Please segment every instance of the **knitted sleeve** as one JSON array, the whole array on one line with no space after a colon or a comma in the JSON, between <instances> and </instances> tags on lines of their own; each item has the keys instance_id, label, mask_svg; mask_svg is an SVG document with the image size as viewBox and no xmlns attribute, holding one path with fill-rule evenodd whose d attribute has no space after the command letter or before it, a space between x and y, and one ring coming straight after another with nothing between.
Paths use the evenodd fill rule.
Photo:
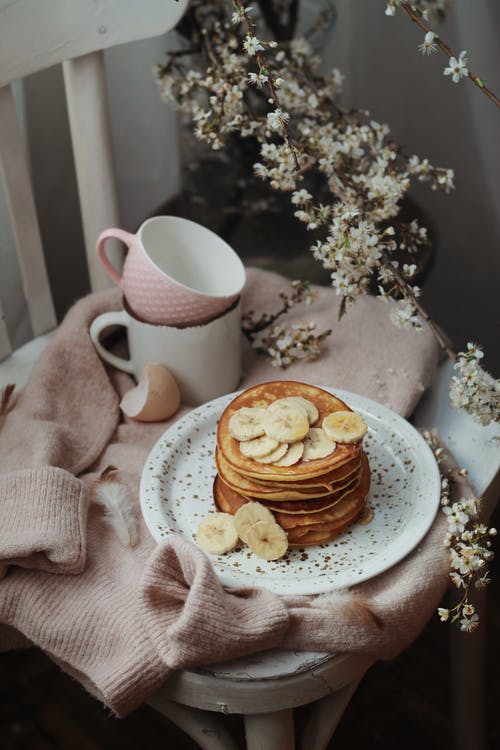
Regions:
<instances>
[{"instance_id":1,"label":"knitted sleeve","mask_svg":"<svg viewBox=\"0 0 500 750\"><path fill-rule=\"evenodd\" d=\"M63 573L79 573L85 564L85 546L87 498L78 475L94 463L109 441L119 421L118 397L88 335L89 324L102 311L117 308L120 302L119 293L114 290L85 297L72 308L32 371L29 381L0 425L0 578L11 565Z\"/></svg>"}]
</instances>

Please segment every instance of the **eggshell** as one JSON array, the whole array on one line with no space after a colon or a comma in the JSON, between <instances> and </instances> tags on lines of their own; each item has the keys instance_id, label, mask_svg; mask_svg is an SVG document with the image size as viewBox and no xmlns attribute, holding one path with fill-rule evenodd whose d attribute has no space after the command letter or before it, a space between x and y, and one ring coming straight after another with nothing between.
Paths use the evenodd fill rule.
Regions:
<instances>
[{"instance_id":1,"label":"eggshell","mask_svg":"<svg viewBox=\"0 0 500 750\"><path fill-rule=\"evenodd\" d=\"M180 405L180 393L178 385L170 371L162 364L152 362L146 364L137 385L125 394L119 406L126 415L139 421L150 422L161 421L173 415L178 409Z\"/></svg>"}]
</instances>

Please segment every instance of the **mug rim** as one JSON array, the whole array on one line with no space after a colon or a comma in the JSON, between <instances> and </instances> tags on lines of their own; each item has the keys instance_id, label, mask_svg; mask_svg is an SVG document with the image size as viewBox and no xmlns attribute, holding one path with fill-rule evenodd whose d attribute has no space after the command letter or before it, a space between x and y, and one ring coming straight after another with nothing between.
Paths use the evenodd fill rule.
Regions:
<instances>
[{"instance_id":1,"label":"mug rim","mask_svg":"<svg viewBox=\"0 0 500 750\"><path fill-rule=\"evenodd\" d=\"M144 325L150 326L156 329L162 328L166 328L174 330L186 330L206 327L227 316L233 312L236 308L241 307L241 295L238 295L228 308L226 308L213 317L195 323L179 324L154 323L143 319L135 312L129 302L123 294L122 299L122 310L135 322Z\"/></svg>"},{"instance_id":2,"label":"mug rim","mask_svg":"<svg viewBox=\"0 0 500 750\"><path fill-rule=\"evenodd\" d=\"M202 224L183 217L172 215L151 216L142 223L136 233L136 237L139 239L146 258L149 262L167 281L201 299L208 300L212 299L218 301L227 300L240 295L246 282L246 272L245 267L240 257L232 247L221 237L215 232ZM175 279L160 268L151 257L143 241L143 232L146 227L153 222L165 220L171 222L192 225L200 228L212 236L220 243L228 249L234 261L240 276L240 282L237 289L229 294L221 295L206 294Z\"/></svg>"}]
</instances>

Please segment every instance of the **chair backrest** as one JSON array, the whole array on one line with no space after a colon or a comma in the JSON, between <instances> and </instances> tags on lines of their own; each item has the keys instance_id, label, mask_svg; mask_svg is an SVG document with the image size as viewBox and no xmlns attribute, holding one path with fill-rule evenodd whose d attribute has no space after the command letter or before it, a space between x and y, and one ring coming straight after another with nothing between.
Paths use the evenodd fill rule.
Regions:
<instances>
[{"instance_id":1,"label":"chair backrest","mask_svg":"<svg viewBox=\"0 0 500 750\"><path fill-rule=\"evenodd\" d=\"M174 27L186 8L189 0L38 0L0 0L0 167L32 329L35 336L54 328L56 322L36 214L24 141L14 101L12 82L56 64L62 64L91 288L96 291L109 285L109 281L95 261L94 244L100 231L119 222L106 102L103 50L118 44L160 35ZM0 301L0 360L9 354L11 348ZM119 250L115 247L112 259L119 262Z\"/></svg>"}]
</instances>

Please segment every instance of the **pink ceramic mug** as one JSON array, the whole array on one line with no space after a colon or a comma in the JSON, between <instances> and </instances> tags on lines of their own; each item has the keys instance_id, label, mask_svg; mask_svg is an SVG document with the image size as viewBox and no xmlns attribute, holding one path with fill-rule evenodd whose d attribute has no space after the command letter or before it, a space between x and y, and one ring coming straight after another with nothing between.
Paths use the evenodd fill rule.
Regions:
<instances>
[{"instance_id":1,"label":"pink ceramic mug","mask_svg":"<svg viewBox=\"0 0 500 750\"><path fill-rule=\"evenodd\" d=\"M146 322L172 326L194 325L211 320L226 310L235 302L245 284L245 271L241 260L228 244L210 230L192 221L172 216L160 216L146 220L135 235L113 227L102 232L97 241L97 253L108 275L122 290L133 313ZM128 250L121 275L106 257L105 244L108 238L116 238L127 244Z\"/></svg>"}]
</instances>

